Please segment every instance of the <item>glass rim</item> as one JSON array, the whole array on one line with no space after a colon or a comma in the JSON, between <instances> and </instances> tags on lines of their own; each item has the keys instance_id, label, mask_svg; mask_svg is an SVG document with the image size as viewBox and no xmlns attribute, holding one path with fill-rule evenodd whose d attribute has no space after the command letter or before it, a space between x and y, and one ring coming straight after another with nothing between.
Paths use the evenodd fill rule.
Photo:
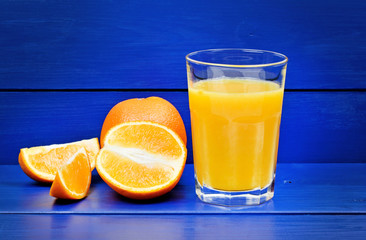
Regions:
<instances>
[{"instance_id":1,"label":"glass rim","mask_svg":"<svg viewBox=\"0 0 366 240\"><path fill-rule=\"evenodd\" d=\"M286 55L277 52L265 50L255 49L235 48L219 48L217 49L208 49L196 51L190 53L186 55L185 59L189 62L192 62L197 64L214 66L225 67L246 68L265 67L278 65L285 64L289 61ZM218 51L218 50L222 51L229 50L239 50L249 52L263 52L268 53L279 56L285 59L282 59L284 60L269 63L261 64L247 64L243 65L237 64L226 64L207 62L201 61L190 58L191 55L204 52L214 51Z\"/></svg>"}]
</instances>

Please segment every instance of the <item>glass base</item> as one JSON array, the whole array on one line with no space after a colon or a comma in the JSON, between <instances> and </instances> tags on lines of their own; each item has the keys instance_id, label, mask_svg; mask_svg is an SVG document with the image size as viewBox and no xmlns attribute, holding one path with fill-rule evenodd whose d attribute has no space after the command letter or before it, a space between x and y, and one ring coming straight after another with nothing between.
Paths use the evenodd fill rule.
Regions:
<instances>
[{"instance_id":1,"label":"glass base","mask_svg":"<svg viewBox=\"0 0 366 240\"><path fill-rule=\"evenodd\" d=\"M224 191L212 189L205 186L201 186L195 177L196 193L199 199L206 203L225 206L241 206L258 205L267 201L273 198L274 194L274 178L271 184L266 187L262 189L257 189L250 191Z\"/></svg>"}]
</instances>

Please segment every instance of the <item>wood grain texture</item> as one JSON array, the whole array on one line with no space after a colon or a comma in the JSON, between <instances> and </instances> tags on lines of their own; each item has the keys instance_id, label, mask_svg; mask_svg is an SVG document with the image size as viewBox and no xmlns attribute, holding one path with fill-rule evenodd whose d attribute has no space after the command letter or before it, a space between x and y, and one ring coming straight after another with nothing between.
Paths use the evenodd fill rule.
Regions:
<instances>
[{"instance_id":1,"label":"wood grain texture","mask_svg":"<svg viewBox=\"0 0 366 240\"><path fill-rule=\"evenodd\" d=\"M113 215L91 216L69 215L0 215L0 235L5 239L137 239L174 239L178 240L189 239L278 239L286 240L291 239L352 239L363 239L366 234L366 216L316 216L298 215L294 216L280 215L263 216L259 215L243 216L196 216L119 216Z\"/></svg>"},{"instance_id":2,"label":"wood grain texture","mask_svg":"<svg viewBox=\"0 0 366 240\"><path fill-rule=\"evenodd\" d=\"M148 201L135 201L129 200L119 195L103 182L95 170L93 173L92 182L88 197L81 201L61 201L49 196L50 186L37 183L26 176L18 165L0 165L0 191L3 195L0 199L0 214L100 214L147 215L186 215L215 214L222 215L231 214L236 215L251 214L313 214L317 215L322 214L361 214L366 215L366 164L278 164L276 176L275 197L270 201L262 205L249 207L235 207L229 208L202 203L195 195L193 164L186 165L183 175L178 184L171 192L157 199Z\"/></svg>"},{"instance_id":3,"label":"wood grain texture","mask_svg":"<svg viewBox=\"0 0 366 240\"><path fill-rule=\"evenodd\" d=\"M366 89L366 70L364 66L366 59L365 1L357 0L346 1L340 0L330 2L313 0L307 1L277 0L253 1L228 0L224 2L207 0L201 1L188 0L184 1L104 1L100 0L84 1L54 1L2 0L0 4L0 89L7 89L170 89L186 89L185 55L193 51L204 49L230 47L266 49L284 53L290 58L286 85L290 89Z\"/></svg>"},{"instance_id":4,"label":"wood grain texture","mask_svg":"<svg viewBox=\"0 0 366 240\"><path fill-rule=\"evenodd\" d=\"M158 96L165 98L176 106L182 117L186 126L188 142L188 163L192 163L192 155L190 121L187 92L111 92L0 92L0 142L2 153L0 164L16 164L20 148L70 142L88 138L99 137L102 124L107 113L116 103L126 99L139 97ZM366 125L364 124L366 116L366 94L362 92L285 92L281 129L278 162L366 162L366 149L363 145L366 141Z\"/></svg>"}]
</instances>

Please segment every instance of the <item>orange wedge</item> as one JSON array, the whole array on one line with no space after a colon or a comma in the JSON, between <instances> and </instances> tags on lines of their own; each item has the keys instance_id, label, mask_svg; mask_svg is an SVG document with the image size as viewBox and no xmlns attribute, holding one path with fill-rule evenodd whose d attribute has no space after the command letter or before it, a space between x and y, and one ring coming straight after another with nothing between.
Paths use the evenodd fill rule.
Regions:
<instances>
[{"instance_id":1,"label":"orange wedge","mask_svg":"<svg viewBox=\"0 0 366 240\"><path fill-rule=\"evenodd\" d=\"M126 197L134 199L148 199L160 196L172 190L179 180L182 174L184 168L187 155L186 146L179 136L172 130L160 124L142 121L143 122L128 122L120 124L110 129L105 136L104 146L97 156L96 165L97 170L102 179L113 189L120 194Z\"/></svg>"},{"instance_id":2,"label":"orange wedge","mask_svg":"<svg viewBox=\"0 0 366 240\"><path fill-rule=\"evenodd\" d=\"M91 170L87 154L84 148L82 148L70 158L57 172L55 179L52 184L50 191L50 195L57 198L68 199L80 199L85 198L89 190L91 182Z\"/></svg>"},{"instance_id":3,"label":"orange wedge","mask_svg":"<svg viewBox=\"0 0 366 240\"><path fill-rule=\"evenodd\" d=\"M46 182L52 182L55 178L58 169L64 164L79 150L84 147L90 161L91 170L95 169L95 162L96 156L99 151L99 145L97 137L92 139L84 140L81 141L63 144L57 144L46 146L35 147L29 148L24 148L20 150L19 159L19 163L24 172L31 178L37 181Z\"/></svg>"}]
</instances>

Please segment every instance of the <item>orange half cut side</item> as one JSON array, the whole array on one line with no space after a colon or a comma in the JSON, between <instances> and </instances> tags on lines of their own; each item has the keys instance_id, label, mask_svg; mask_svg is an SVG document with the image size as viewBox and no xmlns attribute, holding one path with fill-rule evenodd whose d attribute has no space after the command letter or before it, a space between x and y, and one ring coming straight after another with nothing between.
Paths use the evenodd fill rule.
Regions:
<instances>
[{"instance_id":1,"label":"orange half cut side","mask_svg":"<svg viewBox=\"0 0 366 240\"><path fill-rule=\"evenodd\" d=\"M160 196L172 190L179 180L182 174L184 168L187 155L186 146L179 136L172 130L160 124L142 121L140 122L129 122L120 124L110 129L106 135L104 145L97 157L96 164L97 171L103 180L113 189L117 192L126 197L134 199L148 199Z\"/></svg>"}]
</instances>

